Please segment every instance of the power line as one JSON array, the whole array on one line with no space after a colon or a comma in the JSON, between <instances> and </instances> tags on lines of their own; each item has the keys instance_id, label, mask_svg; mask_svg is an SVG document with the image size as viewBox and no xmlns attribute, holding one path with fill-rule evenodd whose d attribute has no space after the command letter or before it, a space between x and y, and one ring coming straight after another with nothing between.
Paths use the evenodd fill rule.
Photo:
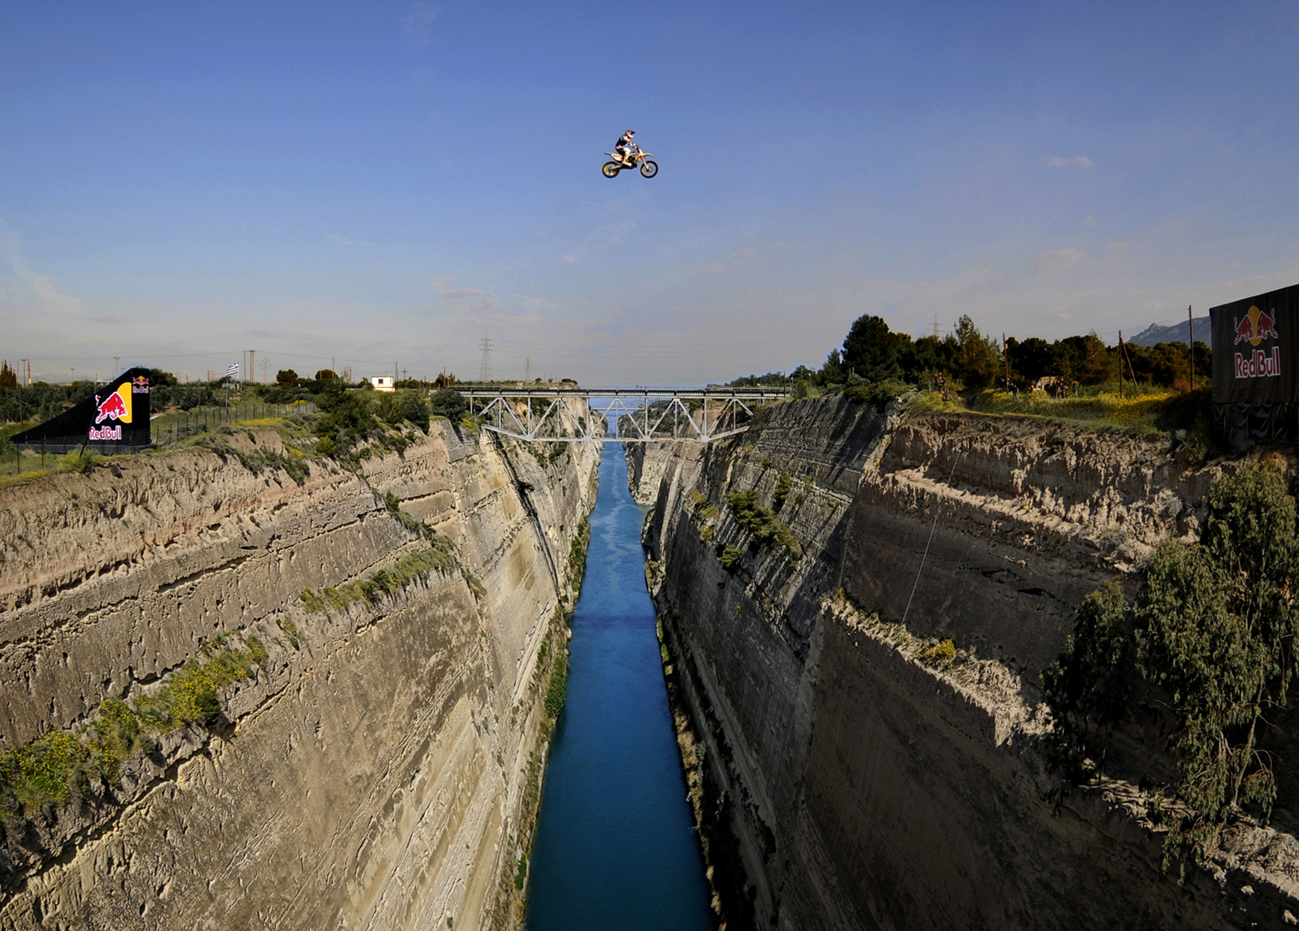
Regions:
<instances>
[{"instance_id":1,"label":"power line","mask_svg":"<svg viewBox=\"0 0 1299 931\"><path fill-rule=\"evenodd\" d=\"M491 353L491 340L486 334L480 341L480 345L482 349L482 358L480 366L480 382L488 382L492 381Z\"/></svg>"}]
</instances>

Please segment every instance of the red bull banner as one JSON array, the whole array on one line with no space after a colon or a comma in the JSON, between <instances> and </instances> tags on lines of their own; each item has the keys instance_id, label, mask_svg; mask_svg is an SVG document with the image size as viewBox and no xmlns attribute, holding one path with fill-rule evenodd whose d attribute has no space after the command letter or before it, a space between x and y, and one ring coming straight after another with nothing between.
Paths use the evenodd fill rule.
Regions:
<instances>
[{"instance_id":1,"label":"red bull banner","mask_svg":"<svg viewBox=\"0 0 1299 931\"><path fill-rule=\"evenodd\" d=\"M1211 308L1213 376L1213 399L1219 424L1236 446L1263 439L1293 439L1299 436L1299 285L1289 287Z\"/></svg>"},{"instance_id":2,"label":"red bull banner","mask_svg":"<svg viewBox=\"0 0 1299 931\"><path fill-rule=\"evenodd\" d=\"M95 390L93 396L78 403L68 410L39 425L12 437L13 441L24 448L64 453L82 447L102 452L121 452L147 447L151 444L149 369L133 368Z\"/></svg>"}]
</instances>

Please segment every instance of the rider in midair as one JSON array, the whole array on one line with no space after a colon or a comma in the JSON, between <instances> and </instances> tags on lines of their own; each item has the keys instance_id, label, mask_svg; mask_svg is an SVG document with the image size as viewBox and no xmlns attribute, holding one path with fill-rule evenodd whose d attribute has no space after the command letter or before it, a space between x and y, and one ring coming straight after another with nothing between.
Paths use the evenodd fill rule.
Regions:
<instances>
[{"instance_id":1,"label":"rider in midair","mask_svg":"<svg viewBox=\"0 0 1299 931\"><path fill-rule=\"evenodd\" d=\"M629 157L636 147L633 138L635 134L634 130L629 129L623 135L619 137L615 146L615 153L621 160L626 167L630 165Z\"/></svg>"}]
</instances>

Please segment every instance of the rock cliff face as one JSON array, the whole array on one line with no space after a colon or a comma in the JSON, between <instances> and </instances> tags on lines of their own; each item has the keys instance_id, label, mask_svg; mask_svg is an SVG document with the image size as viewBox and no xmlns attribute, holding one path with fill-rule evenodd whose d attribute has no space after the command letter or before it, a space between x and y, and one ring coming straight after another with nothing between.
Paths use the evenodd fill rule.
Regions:
<instances>
[{"instance_id":1,"label":"rock cliff face","mask_svg":"<svg viewBox=\"0 0 1299 931\"><path fill-rule=\"evenodd\" d=\"M519 823L544 753L540 681L563 644L563 611L571 606L570 549L593 502L600 448L573 444L552 457L458 432L436 420L427 438L415 433L403 454L373 455L356 472L314 460L301 486L280 466L292 457L273 430L230 434L218 448L123 458L86 475L64 474L0 490L0 751L18 748L49 730L76 732L106 697L149 695L190 662L218 655L225 644L261 643L266 659L248 677L222 687L220 721L175 727L122 764L120 785L93 780L76 788L68 802L9 818L0 869L0 929L383 928L507 928L518 921L514 874L527 825ZM455 543L430 565L428 539Z\"/></svg>"},{"instance_id":2,"label":"rock cliff face","mask_svg":"<svg viewBox=\"0 0 1299 931\"><path fill-rule=\"evenodd\" d=\"M793 402L771 409L757 427L728 445L681 444L629 450L631 477L662 475L645 535L652 589L695 737L705 745L699 818L727 926L810 929L1286 927L1299 915L1299 843L1289 834L1255 828L1227 834L1207 870L1190 870L1183 885L1161 869L1161 829L1151 823L1137 777L1117 763L1102 784L1069 790L1045 763L1042 736L1050 726L1039 693L1040 671L1062 648L1080 598L1110 578L1125 578L1161 536L1197 534L1202 500L1217 470L1193 466L1168 441L1023 420L934 413L910 415L834 400ZM727 494L748 491L791 531L798 548L757 541L765 529L727 504ZM1167 766L1158 749L1133 739L1125 760ZM947 660L934 650L947 638L959 652Z\"/></svg>"}]
</instances>

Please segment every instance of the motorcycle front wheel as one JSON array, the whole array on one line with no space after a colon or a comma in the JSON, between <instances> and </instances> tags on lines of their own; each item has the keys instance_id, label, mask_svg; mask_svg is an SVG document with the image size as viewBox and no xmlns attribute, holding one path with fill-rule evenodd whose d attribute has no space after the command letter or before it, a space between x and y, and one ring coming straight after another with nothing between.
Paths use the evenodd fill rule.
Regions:
<instances>
[{"instance_id":1,"label":"motorcycle front wheel","mask_svg":"<svg viewBox=\"0 0 1299 931\"><path fill-rule=\"evenodd\" d=\"M605 177L609 178L613 178L617 176L621 168L616 162L611 161L604 163L602 170Z\"/></svg>"},{"instance_id":2,"label":"motorcycle front wheel","mask_svg":"<svg viewBox=\"0 0 1299 931\"><path fill-rule=\"evenodd\" d=\"M656 162L649 160L645 160L640 168L640 172L644 178L651 178L655 176L658 170Z\"/></svg>"}]
</instances>

